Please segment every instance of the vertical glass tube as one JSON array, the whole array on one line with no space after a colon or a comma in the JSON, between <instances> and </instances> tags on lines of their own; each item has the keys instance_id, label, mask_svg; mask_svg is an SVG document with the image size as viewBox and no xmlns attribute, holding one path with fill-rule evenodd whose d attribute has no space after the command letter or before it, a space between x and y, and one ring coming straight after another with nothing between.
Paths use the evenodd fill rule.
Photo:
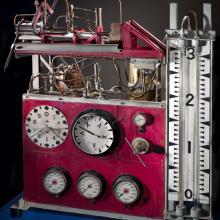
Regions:
<instances>
[{"instance_id":1,"label":"vertical glass tube","mask_svg":"<svg viewBox=\"0 0 220 220\"><path fill-rule=\"evenodd\" d=\"M199 110L200 94L200 55L199 40L197 39L193 39L192 42L193 47L194 45L195 51L195 75L196 73L195 80L195 84L194 82L195 90L195 102L194 113L195 117L194 130L194 141L193 139L194 145L193 147L194 151L194 160L193 169L195 173L194 174L194 179L193 186L194 196L193 200L194 204L194 207L198 208L199 198L199 164L200 159L199 142L200 139L199 134L199 121L200 113L199 115L200 109Z\"/></svg>"},{"instance_id":2,"label":"vertical glass tube","mask_svg":"<svg viewBox=\"0 0 220 220\"><path fill-rule=\"evenodd\" d=\"M184 178L185 156L185 110L186 84L186 79L184 71L185 62L185 43L184 39L179 39L178 42L178 46L180 49L180 79L179 98L179 146L179 207L184 207Z\"/></svg>"}]
</instances>

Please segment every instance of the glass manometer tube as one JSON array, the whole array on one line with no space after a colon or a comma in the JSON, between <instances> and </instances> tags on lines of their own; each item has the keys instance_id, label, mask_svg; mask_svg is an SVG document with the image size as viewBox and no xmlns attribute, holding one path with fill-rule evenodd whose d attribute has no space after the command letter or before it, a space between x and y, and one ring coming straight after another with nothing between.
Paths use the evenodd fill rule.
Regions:
<instances>
[{"instance_id":1,"label":"glass manometer tube","mask_svg":"<svg viewBox=\"0 0 220 220\"><path fill-rule=\"evenodd\" d=\"M184 180L185 156L185 116L186 108L185 110L186 96L186 78L184 68L185 70L185 43L184 39L180 39L178 40L180 51L180 81L179 104L179 207L184 207Z\"/></svg>"},{"instance_id":2,"label":"glass manometer tube","mask_svg":"<svg viewBox=\"0 0 220 220\"><path fill-rule=\"evenodd\" d=\"M196 64L195 68L196 68L195 72L196 76L195 85L195 93L196 91L195 98L195 103L194 112L195 116L194 131L194 155L194 165L193 163L195 173L194 176L194 183L193 187L194 195L193 201L194 203L194 207L198 208L199 198L199 164L200 159L199 144L199 139L200 141L199 134L199 114L200 108L199 110L200 92L200 55L199 40L197 39L192 40L192 42L195 49L195 59Z\"/></svg>"}]
</instances>

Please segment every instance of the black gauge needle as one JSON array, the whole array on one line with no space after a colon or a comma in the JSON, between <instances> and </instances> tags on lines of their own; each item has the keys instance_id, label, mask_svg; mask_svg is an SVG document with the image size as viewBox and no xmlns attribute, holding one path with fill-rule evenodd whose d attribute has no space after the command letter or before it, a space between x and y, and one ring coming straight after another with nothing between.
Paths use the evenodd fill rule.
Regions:
<instances>
[{"instance_id":1,"label":"black gauge needle","mask_svg":"<svg viewBox=\"0 0 220 220\"><path fill-rule=\"evenodd\" d=\"M99 137L99 136L92 132L88 130L87 129L80 126L79 127L79 128L87 132L92 135Z\"/></svg>"},{"instance_id":2,"label":"black gauge needle","mask_svg":"<svg viewBox=\"0 0 220 220\"><path fill-rule=\"evenodd\" d=\"M89 130L87 130L87 129L80 126L79 127L79 128L89 133L90 134L99 138L101 138L101 136L96 134Z\"/></svg>"},{"instance_id":3,"label":"black gauge needle","mask_svg":"<svg viewBox=\"0 0 220 220\"><path fill-rule=\"evenodd\" d=\"M89 184L91 185L87 185L89 186L83 190L82 193L84 193L89 189L91 188L93 184Z\"/></svg>"},{"instance_id":4,"label":"black gauge needle","mask_svg":"<svg viewBox=\"0 0 220 220\"><path fill-rule=\"evenodd\" d=\"M118 196L120 197L124 195L124 193L122 193Z\"/></svg>"}]
</instances>

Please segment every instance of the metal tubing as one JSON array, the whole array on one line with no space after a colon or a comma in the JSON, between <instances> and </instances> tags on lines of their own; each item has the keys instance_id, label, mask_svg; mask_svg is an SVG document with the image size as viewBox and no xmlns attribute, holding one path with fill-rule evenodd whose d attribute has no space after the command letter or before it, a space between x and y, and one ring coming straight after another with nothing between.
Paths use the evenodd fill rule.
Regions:
<instances>
[{"instance_id":1,"label":"metal tubing","mask_svg":"<svg viewBox=\"0 0 220 220\"><path fill-rule=\"evenodd\" d=\"M200 159L199 150L199 115L198 113L200 109L199 110L200 91L200 56L199 45L199 41L198 39L194 39L192 43L195 48L196 58L196 71L195 69L196 78L195 85L194 83L196 93L195 96L196 96L194 114L195 114L194 133L194 148L193 146L194 152L194 165L193 163L195 173L194 177L195 177L193 188L194 192L194 207L197 208L198 208L199 198L199 163Z\"/></svg>"},{"instance_id":2,"label":"metal tubing","mask_svg":"<svg viewBox=\"0 0 220 220\"><path fill-rule=\"evenodd\" d=\"M122 8L122 4L121 0L118 0L119 4L120 16L120 21L121 25L123 21L123 15Z\"/></svg>"},{"instance_id":3,"label":"metal tubing","mask_svg":"<svg viewBox=\"0 0 220 220\"><path fill-rule=\"evenodd\" d=\"M171 29L175 30L178 29L178 24L177 26L178 20L178 3L170 3L170 29Z\"/></svg>"},{"instance_id":4,"label":"metal tubing","mask_svg":"<svg viewBox=\"0 0 220 220\"><path fill-rule=\"evenodd\" d=\"M102 15L102 8L97 8L95 9L96 15L96 26L103 26Z\"/></svg>"},{"instance_id":5,"label":"metal tubing","mask_svg":"<svg viewBox=\"0 0 220 220\"><path fill-rule=\"evenodd\" d=\"M186 86L184 68L184 60L185 48L184 41L183 39L179 39L180 46L179 44L180 50L180 62L181 60L180 67L180 96L179 115L180 113L179 128L180 135L179 142L179 156L180 154L179 163L179 207L183 207L184 205L184 179L185 157L185 102Z\"/></svg>"}]
</instances>

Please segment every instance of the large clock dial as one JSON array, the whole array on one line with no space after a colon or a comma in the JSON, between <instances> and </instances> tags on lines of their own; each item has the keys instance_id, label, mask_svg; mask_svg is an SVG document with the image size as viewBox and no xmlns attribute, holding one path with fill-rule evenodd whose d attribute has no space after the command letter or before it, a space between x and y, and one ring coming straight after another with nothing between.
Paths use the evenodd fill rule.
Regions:
<instances>
[{"instance_id":1,"label":"large clock dial","mask_svg":"<svg viewBox=\"0 0 220 220\"><path fill-rule=\"evenodd\" d=\"M119 130L118 125L115 118L109 113L101 110L96 110L92 109L84 112L79 115L75 120L72 131L73 139L78 148L84 152L88 154L95 155L100 155L105 153L111 149L118 144L119 140Z\"/></svg>"},{"instance_id":2,"label":"large clock dial","mask_svg":"<svg viewBox=\"0 0 220 220\"><path fill-rule=\"evenodd\" d=\"M62 112L57 109L57 108L50 106L43 105L37 107L30 111L26 119L25 126L27 134L31 141L33 142L40 147L45 148L53 148L57 147L62 144L65 140L67 136L68 132L68 124L66 119Z\"/></svg>"}]
</instances>

